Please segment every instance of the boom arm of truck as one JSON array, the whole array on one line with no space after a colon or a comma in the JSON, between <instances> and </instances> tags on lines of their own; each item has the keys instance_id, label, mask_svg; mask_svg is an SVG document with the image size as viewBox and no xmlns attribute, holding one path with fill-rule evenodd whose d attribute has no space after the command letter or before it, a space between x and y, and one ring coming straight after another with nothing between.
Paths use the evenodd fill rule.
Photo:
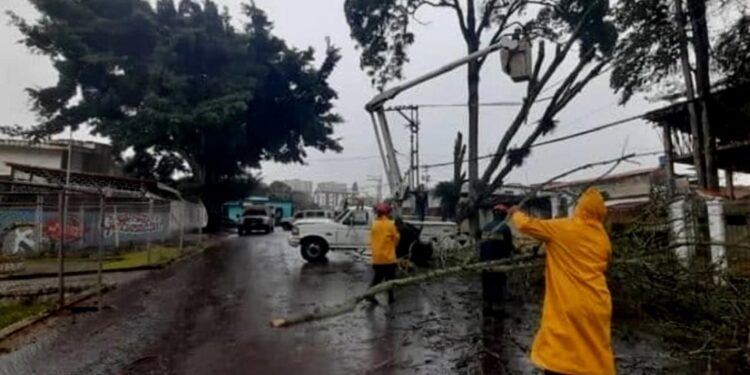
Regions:
<instances>
[{"instance_id":1,"label":"boom arm of truck","mask_svg":"<svg viewBox=\"0 0 750 375\"><path fill-rule=\"evenodd\" d=\"M530 50L528 42L509 37L504 37L498 42L430 72L384 91L374 97L366 104L365 108L370 114L376 139L391 193L398 206L405 199L406 187L399 166L389 127L385 113L385 103L394 98L401 93L425 82L433 79L451 71L469 62L490 54L499 50L504 50L514 52L520 52L520 64L514 64L506 59L514 58L514 54L500 54L503 61L504 70L515 80L526 80L530 74Z\"/></svg>"}]
</instances>

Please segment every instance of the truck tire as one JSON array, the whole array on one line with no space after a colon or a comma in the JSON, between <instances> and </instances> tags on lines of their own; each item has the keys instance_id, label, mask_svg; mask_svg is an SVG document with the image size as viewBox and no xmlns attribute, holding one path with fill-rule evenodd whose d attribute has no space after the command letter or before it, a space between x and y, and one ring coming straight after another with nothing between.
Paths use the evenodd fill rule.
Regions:
<instances>
[{"instance_id":1,"label":"truck tire","mask_svg":"<svg viewBox=\"0 0 750 375\"><path fill-rule=\"evenodd\" d=\"M324 240L317 238L310 238L302 241L300 249L302 257L309 262L321 262L325 261L328 250L328 244Z\"/></svg>"}]
</instances>

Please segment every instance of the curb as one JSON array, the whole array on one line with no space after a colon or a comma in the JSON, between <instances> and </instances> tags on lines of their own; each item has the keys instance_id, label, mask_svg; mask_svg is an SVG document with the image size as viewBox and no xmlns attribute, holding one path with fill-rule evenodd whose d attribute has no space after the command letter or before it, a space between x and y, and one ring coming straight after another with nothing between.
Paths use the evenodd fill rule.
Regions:
<instances>
[{"instance_id":1,"label":"curb","mask_svg":"<svg viewBox=\"0 0 750 375\"><path fill-rule=\"evenodd\" d=\"M91 291L82 294L59 308L52 309L14 323L0 330L0 343L12 336L32 326L42 322L51 317L57 315L60 311L77 305L97 295L97 291ZM216 246L220 241L215 242L206 242L195 251L190 252L182 256L165 263L155 266L134 267L117 270L106 270L110 272L124 272L138 270L152 270L163 269L167 267L187 260L202 253L207 250ZM104 294L117 287L114 287L105 285L101 293ZM81 274L96 273L96 271L90 272L87 271ZM74 273L66 273L66 277ZM37 276L40 278L50 276ZM2 280L7 280L10 278L3 278ZM31 277L37 275L27 275ZM58 276L55 272L54 277Z\"/></svg>"},{"instance_id":2,"label":"curb","mask_svg":"<svg viewBox=\"0 0 750 375\"><path fill-rule=\"evenodd\" d=\"M65 304L60 308L51 309L12 324L0 330L0 344L4 341L15 334L20 332L33 325L40 323L49 318L57 314L62 310L72 307L85 301L97 295L97 291L91 291L78 296L71 301ZM105 286L102 291L103 294L115 288Z\"/></svg>"},{"instance_id":3,"label":"curb","mask_svg":"<svg viewBox=\"0 0 750 375\"><path fill-rule=\"evenodd\" d=\"M10 275L0 277L0 282L4 281L21 280L26 280L46 278L56 278L59 274L56 272L51 272L47 273L26 274ZM164 264L149 265L132 267L111 269L106 269L102 270L102 273L113 273L124 272L139 271L159 269L170 263L162 263ZM65 272L63 276L77 276L97 274L98 270L84 270L82 271L75 271Z\"/></svg>"}]
</instances>

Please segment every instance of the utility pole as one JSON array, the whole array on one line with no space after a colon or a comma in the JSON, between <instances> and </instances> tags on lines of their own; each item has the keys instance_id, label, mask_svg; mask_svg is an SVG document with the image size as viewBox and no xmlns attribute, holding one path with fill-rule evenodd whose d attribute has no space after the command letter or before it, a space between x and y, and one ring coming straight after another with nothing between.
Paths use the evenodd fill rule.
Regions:
<instances>
[{"instance_id":1,"label":"utility pole","mask_svg":"<svg viewBox=\"0 0 750 375\"><path fill-rule=\"evenodd\" d=\"M715 162L716 144L711 127L710 114L711 109L709 105L711 97L710 66L710 45L706 17L706 0L687 0L687 4L692 33L692 42L695 59L695 78L696 88L701 106L701 116L705 169L706 187L710 189L717 189L719 185L718 169Z\"/></svg>"},{"instance_id":2,"label":"utility pole","mask_svg":"<svg viewBox=\"0 0 750 375\"><path fill-rule=\"evenodd\" d=\"M404 106L397 106L385 108L383 112L396 112L407 122L406 127L409 131L410 137L410 164L406 183L410 191L415 191L419 185L420 177L419 140L420 125L419 114L419 106L413 105L406 105Z\"/></svg>"},{"instance_id":3,"label":"utility pole","mask_svg":"<svg viewBox=\"0 0 750 375\"><path fill-rule=\"evenodd\" d=\"M383 198L382 194L383 186L383 181L382 176L368 176L367 179L368 182L373 182L377 183L376 188L376 196L377 202L381 202Z\"/></svg>"},{"instance_id":4,"label":"utility pole","mask_svg":"<svg viewBox=\"0 0 750 375\"><path fill-rule=\"evenodd\" d=\"M409 121L408 125L410 132L410 174L412 182L411 189L416 190L420 180L419 171L419 134L420 128L418 107L414 106L411 110L411 121Z\"/></svg>"},{"instance_id":5,"label":"utility pole","mask_svg":"<svg viewBox=\"0 0 750 375\"><path fill-rule=\"evenodd\" d=\"M707 182L703 148L703 136L696 109L694 86L688 52L688 40L686 30L686 21L681 0L675 0L675 21L677 28L679 39L679 47L681 67L685 85L687 100L687 105L692 136L692 148L693 162L696 172L698 180L698 185L704 188L707 187Z\"/></svg>"}]
</instances>

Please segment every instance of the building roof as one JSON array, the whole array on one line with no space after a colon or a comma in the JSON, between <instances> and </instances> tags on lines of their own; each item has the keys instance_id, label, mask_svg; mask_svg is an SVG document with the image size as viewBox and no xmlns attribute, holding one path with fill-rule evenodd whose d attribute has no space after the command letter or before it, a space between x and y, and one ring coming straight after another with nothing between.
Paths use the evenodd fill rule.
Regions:
<instances>
[{"instance_id":1,"label":"building roof","mask_svg":"<svg viewBox=\"0 0 750 375\"><path fill-rule=\"evenodd\" d=\"M712 96L709 104L712 130L719 144L726 144L750 139L750 84L738 86L715 91ZM659 126L667 125L686 134L691 134L688 110L689 101L684 100L647 113L644 117L651 122Z\"/></svg>"},{"instance_id":2,"label":"building roof","mask_svg":"<svg viewBox=\"0 0 750 375\"><path fill-rule=\"evenodd\" d=\"M86 191L108 191L116 194L118 192L137 193L145 195L152 194L162 198L177 199L182 199L177 191L153 180L138 179L100 174L70 171L70 188ZM13 171L13 173L18 172L29 174L31 182L36 178L40 178L46 181L49 186L56 186L62 188L65 184L67 177L67 171L63 169L59 169L42 167L9 162L5 162Z\"/></svg>"},{"instance_id":3,"label":"building roof","mask_svg":"<svg viewBox=\"0 0 750 375\"><path fill-rule=\"evenodd\" d=\"M69 144L76 149L80 151L103 152L109 152L111 145L104 143L90 141L68 140L58 140L36 141L22 139L0 138L0 146L19 147L55 150L66 150Z\"/></svg>"},{"instance_id":4,"label":"building roof","mask_svg":"<svg viewBox=\"0 0 750 375\"><path fill-rule=\"evenodd\" d=\"M645 176L660 173L664 170L658 167L654 167L652 168L647 168L635 170L617 174L613 174L603 177L599 177L570 181L552 183L546 186L549 189L555 189L575 187L579 185L587 185L595 181L597 184L608 183L640 176Z\"/></svg>"},{"instance_id":5,"label":"building roof","mask_svg":"<svg viewBox=\"0 0 750 375\"><path fill-rule=\"evenodd\" d=\"M730 169L741 172L750 173L750 147L750 83L734 87L717 90L712 94L709 103L709 110L711 129L717 141L716 166L721 169ZM688 105L689 101L683 101L652 111L645 115L646 119L660 127L666 126L683 134L692 134L689 118ZM676 155L673 161L686 164L692 164L692 158L689 153L685 155Z\"/></svg>"}]
</instances>

